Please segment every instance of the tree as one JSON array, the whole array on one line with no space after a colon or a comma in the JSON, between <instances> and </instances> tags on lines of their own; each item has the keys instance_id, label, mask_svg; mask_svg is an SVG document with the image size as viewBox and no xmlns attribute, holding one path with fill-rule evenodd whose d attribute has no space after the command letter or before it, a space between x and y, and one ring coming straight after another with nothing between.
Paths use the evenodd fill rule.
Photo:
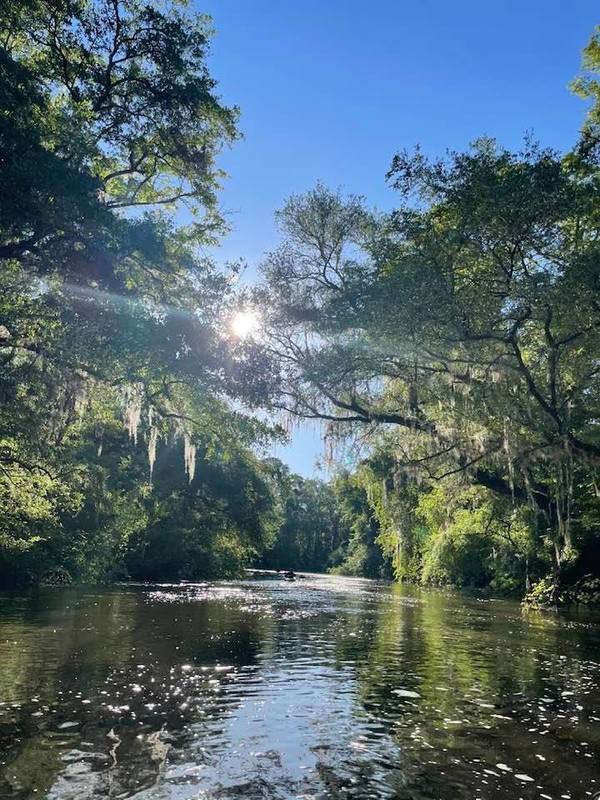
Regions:
<instances>
[{"instance_id":1,"label":"tree","mask_svg":"<svg viewBox=\"0 0 600 800\"><path fill-rule=\"evenodd\" d=\"M583 72L572 84L572 88L575 93L584 99L590 101L587 115L583 130L583 136L580 144L584 152L597 144L600 132L600 83L597 76L600 72L600 27L596 27L588 44L584 49L582 62Z\"/></svg>"},{"instance_id":2,"label":"tree","mask_svg":"<svg viewBox=\"0 0 600 800\"><path fill-rule=\"evenodd\" d=\"M333 572L340 574L354 575L371 578L391 577L391 554L382 546L380 522L373 506L372 487L365 478L364 470L360 469L354 474L343 471L339 473L334 480L334 488L341 521L346 535L333 555L334 565Z\"/></svg>"},{"instance_id":3,"label":"tree","mask_svg":"<svg viewBox=\"0 0 600 800\"><path fill-rule=\"evenodd\" d=\"M270 458L265 461L265 466L269 473L272 490L276 498L279 519L276 535L271 547L266 550L260 562L263 567L271 569L298 569L324 573L332 563L333 555L344 539L345 531L340 518L339 506L333 487L319 480L307 479L290 471L288 467L277 459Z\"/></svg>"},{"instance_id":4,"label":"tree","mask_svg":"<svg viewBox=\"0 0 600 800\"><path fill-rule=\"evenodd\" d=\"M162 453L152 491L143 503L148 522L131 537L125 558L128 574L137 579L150 580L194 580L219 576L233 577L258 559L273 543L279 528L280 519L271 484L269 466L260 462L247 448L230 440L221 442L217 453L213 450L209 441L198 452L197 474L191 482L186 481L180 454L175 448L168 448Z\"/></svg>"},{"instance_id":5,"label":"tree","mask_svg":"<svg viewBox=\"0 0 600 800\"><path fill-rule=\"evenodd\" d=\"M368 213L357 198L346 199L321 187L302 198L292 198L278 216L286 238L281 248L267 258L264 269L271 312L269 347L280 383L272 405L294 414L328 421L332 437L359 426L375 431L390 425L399 430L394 457L398 468L436 480L457 474L517 503L530 503L537 517L540 537L551 537L557 574L572 555L572 531L580 496L590 493L600 450L596 422L599 407L597 358L600 326L596 156L591 152L563 157L528 142L521 153L510 153L485 139L468 152L430 163L421 153L397 155L388 176L404 200L398 212L383 218Z\"/></svg>"},{"instance_id":6,"label":"tree","mask_svg":"<svg viewBox=\"0 0 600 800\"><path fill-rule=\"evenodd\" d=\"M229 344L223 332L223 319L233 301L231 276L217 269L199 251L223 229L215 197L221 175L215 161L221 149L237 138L236 111L221 104L206 62L210 33L209 20L180 3L126 0L22 1L3 5L0 14L0 291L0 498L5 511L0 528L0 559L4 575L41 574L50 566L65 565L74 576L94 579L122 573L129 540L138 537L161 516L177 516L185 527L209 514L194 481L197 458L217 462L216 440L226 456L246 462L250 483L261 473L247 450L267 437L268 427L230 407L225 386ZM224 508L220 526L252 544L240 544L241 562L261 545L261 524L251 521L254 499L248 498L248 529L235 521L236 508ZM157 511L156 458L179 458L178 484Z\"/></svg>"}]
</instances>

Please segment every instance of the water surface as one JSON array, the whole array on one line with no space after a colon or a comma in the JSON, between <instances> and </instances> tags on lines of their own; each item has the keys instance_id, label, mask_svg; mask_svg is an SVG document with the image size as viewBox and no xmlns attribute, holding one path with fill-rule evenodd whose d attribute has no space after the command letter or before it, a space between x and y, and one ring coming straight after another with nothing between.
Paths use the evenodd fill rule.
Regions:
<instances>
[{"instance_id":1,"label":"water surface","mask_svg":"<svg viewBox=\"0 0 600 800\"><path fill-rule=\"evenodd\" d=\"M452 592L423 591L360 580L311 576L295 583L273 580L151 586L127 586L106 590L49 589L28 597L0 597L0 796L1 800L116 798L147 800L190 800L198 798L396 798L403 800L459 800L593 797L600 789L600 624L592 618L526 612L512 602L469 599Z\"/></svg>"}]
</instances>

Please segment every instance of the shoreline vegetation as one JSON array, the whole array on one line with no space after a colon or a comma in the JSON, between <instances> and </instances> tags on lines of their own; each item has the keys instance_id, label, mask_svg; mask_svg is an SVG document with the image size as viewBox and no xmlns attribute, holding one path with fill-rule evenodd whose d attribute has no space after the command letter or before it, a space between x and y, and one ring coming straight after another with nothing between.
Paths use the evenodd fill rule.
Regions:
<instances>
[{"instance_id":1,"label":"shoreline vegetation","mask_svg":"<svg viewBox=\"0 0 600 800\"><path fill-rule=\"evenodd\" d=\"M219 211L220 152L240 139L238 109L224 105L207 64L212 32L210 20L185 3L84 0L74 3L13 0L0 13L0 587L85 582L188 580L239 576L246 567L315 571L489 591L548 606L600 603L600 30L594 31L573 90L589 103L585 123L571 150L559 153L527 138L516 153L487 138L435 160L418 150L395 154L386 179L399 198L394 212L382 215L362 199L318 186L304 195L292 195L277 215L282 242L264 260L257 285L238 289L239 267L222 267L204 254L227 229ZM330 481L303 478L267 453L306 420L321 422Z\"/></svg>"},{"instance_id":2,"label":"shoreline vegetation","mask_svg":"<svg viewBox=\"0 0 600 800\"><path fill-rule=\"evenodd\" d=\"M446 589L463 593L469 596L484 597L499 599L521 599L524 606L550 610L555 610L559 608L588 607L600 606L600 578L588 573L574 584L562 586L556 598L552 584L549 580L538 582L533 590L524 596L514 593L493 591L489 586L481 587L461 587L450 584L428 585L434 589ZM74 583L69 573L63 569L55 569L47 573L36 581L11 587L19 591L35 588L83 587L90 584ZM286 569L265 569L253 567L245 567L239 574L227 577L227 579L238 579L244 577L260 580L281 580L287 577ZM396 583L393 577L366 577L361 574L352 574L340 571L318 572L305 570L294 573L293 580L301 581L311 576L330 577L355 577L367 580L376 580L388 583ZM129 579L125 580L95 583L91 586L160 585L160 580L139 582ZM176 580L175 583L182 586L194 585L198 582L203 583L205 579L196 580ZM404 582L406 584L425 589L429 586L415 582Z\"/></svg>"}]
</instances>

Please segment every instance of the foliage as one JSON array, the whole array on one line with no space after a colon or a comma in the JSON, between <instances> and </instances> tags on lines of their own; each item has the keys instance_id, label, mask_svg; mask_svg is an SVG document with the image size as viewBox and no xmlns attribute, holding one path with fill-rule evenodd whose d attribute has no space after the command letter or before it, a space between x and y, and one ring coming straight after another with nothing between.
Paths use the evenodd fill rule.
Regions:
<instances>
[{"instance_id":1,"label":"foliage","mask_svg":"<svg viewBox=\"0 0 600 800\"><path fill-rule=\"evenodd\" d=\"M290 472L289 468L277 459L269 459L264 463L269 472L271 486L275 497L278 520L276 536L272 547L265 552L260 563L266 569L288 569L324 572L331 564L331 559L344 540L345 532L336 495L331 486L315 479L307 479Z\"/></svg>"},{"instance_id":2,"label":"foliage","mask_svg":"<svg viewBox=\"0 0 600 800\"><path fill-rule=\"evenodd\" d=\"M584 149L594 145L600 132L600 83L597 76L600 72L600 27L596 27L590 40L583 52L583 73L572 84L573 91L581 97L590 102L583 132L582 143Z\"/></svg>"},{"instance_id":3,"label":"foliage","mask_svg":"<svg viewBox=\"0 0 600 800\"><path fill-rule=\"evenodd\" d=\"M477 587L490 585L504 591L523 591L529 586L530 562L534 559L535 547L526 509L516 511L488 490L477 486L437 486L420 498L417 514L425 523L428 535L424 549L422 578L423 582L444 583Z\"/></svg>"},{"instance_id":4,"label":"foliage","mask_svg":"<svg viewBox=\"0 0 600 800\"><path fill-rule=\"evenodd\" d=\"M277 216L284 240L265 260L263 286L236 298L232 287L236 270L220 270L200 253L224 230L217 203L220 152L237 138L237 111L222 104L207 66L210 21L176 0L17 0L0 8L0 575L11 580L66 574L80 580L232 575L248 564L341 572L522 591L551 572L555 592L561 579L580 581L598 550L600 276L598 32L584 53L584 71L574 90L592 102L580 141L565 155L526 140L520 152L510 152L487 138L465 151L430 161L419 150L395 155L387 179L400 196L394 213L378 214L357 196L346 197L323 186L289 200ZM325 422L328 450L350 435L361 452L352 473L340 473L331 485L293 475L279 461L259 458L255 452L282 429L242 410L246 405ZM239 299L264 308L265 334L235 343L225 322Z\"/></svg>"},{"instance_id":5,"label":"foliage","mask_svg":"<svg viewBox=\"0 0 600 800\"><path fill-rule=\"evenodd\" d=\"M50 3L40 0L4 4L0 13L0 291L0 509L0 576L4 581L39 580L62 569L77 580L108 580L131 574L144 577L232 574L269 545L273 537L274 501L264 468L250 450L272 435L266 425L235 410L226 395L230 345L222 326L233 302L230 276L198 254L223 228L215 199L221 174L215 162L221 148L237 138L236 111L221 104L206 65L210 22L181 3L108 0Z\"/></svg>"},{"instance_id":6,"label":"foliage","mask_svg":"<svg viewBox=\"0 0 600 800\"><path fill-rule=\"evenodd\" d=\"M368 491L359 474L340 473L333 483L342 524L347 532L345 540L334 554L334 560L340 562L334 565L332 571L338 574L354 575L372 578L388 578L392 575L389 555L379 546L381 539L380 525L369 500Z\"/></svg>"},{"instance_id":7,"label":"foliage","mask_svg":"<svg viewBox=\"0 0 600 800\"><path fill-rule=\"evenodd\" d=\"M134 578L148 580L167 579L172 580L205 578L217 575L233 576L254 561L261 552L273 543L278 521L267 470L246 451L226 453L225 457L211 456L205 448L198 460L196 477L186 486L180 453L172 450L162 454L153 489L144 504L148 522L130 538L126 561L129 574Z\"/></svg>"},{"instance_id":8,"label":"foliage","mask_svg":"<svg viewBox=\"0 0 600 800\"><path fill-rule=\"evenodd\" d=\"M403 531L412 530L416 557L393 555L397 576L471 583L526 583L529 571L521 565L534 558L558 580L573 569L595 527L598 505L595 487L600 454L597 419L600 406L597 355L600 346L598 173L598 137L593 136L598 104L594 104L583 137L572 152L563 155L526 139L521 152L510 152L489 139L477 140L468 151L429 161L419 150L396 154L388 174L389 183L400 193L399 206L391 215L371 212L360 198L343 196L320 185L302 197L293 196L277 215L284 241L265 261L257 302L268 309L268 343L261 354L271 361L266 384L272 409L326 422L329 441L352 436L363 444L371 504L381 529L381 541L388 555L402 549ZM452 510L452 519L443 525L432 517L431 503L442 503L442 495ZM597 81L593 76L577 84L579 92L597 99ZM596 35L586 52L586 69L598 70ZM511 519L510 543L498 527ZM498 572L489 559L512 562ZM426 543L418 530L423 522L430 534Z\"/></svg>"}]
</instances>

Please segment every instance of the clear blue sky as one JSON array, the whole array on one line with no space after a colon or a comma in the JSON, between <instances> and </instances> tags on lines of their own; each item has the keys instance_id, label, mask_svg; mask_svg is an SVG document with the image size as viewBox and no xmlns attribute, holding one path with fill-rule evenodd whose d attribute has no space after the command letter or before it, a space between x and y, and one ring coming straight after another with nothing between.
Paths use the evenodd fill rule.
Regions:
<instances>
[{"instance_id":1,"label":"clear blue sky","mask_svg":"<svg viewBox=\"0 0 600 800\"><path fill-rule=\"evenodd\" d=\"M364 195L370 203L384 209L394 205L394 194L386 186L384 176L395 151L419 143L427 154L440 154L447 148L464 148L475 136L492 135L506 146L518 146L527 130L548 145L564 149L574 141L584 113L583 103L569 93L568 84L580 67L580 54L600 16L598 0L381 0L195 0L199 11L212 15L217 32L212 49L211 68L225 102L240 106L243 140L221 159L229 175L221 200L232 230L217 255L221 259L247 259L250 279L263 254L278 242L272 215L290 193L305 191L318 181ZM310 474L321 450L319 434L306 429L277 454L302 474Z\"/></svg>"}]
</instances>

